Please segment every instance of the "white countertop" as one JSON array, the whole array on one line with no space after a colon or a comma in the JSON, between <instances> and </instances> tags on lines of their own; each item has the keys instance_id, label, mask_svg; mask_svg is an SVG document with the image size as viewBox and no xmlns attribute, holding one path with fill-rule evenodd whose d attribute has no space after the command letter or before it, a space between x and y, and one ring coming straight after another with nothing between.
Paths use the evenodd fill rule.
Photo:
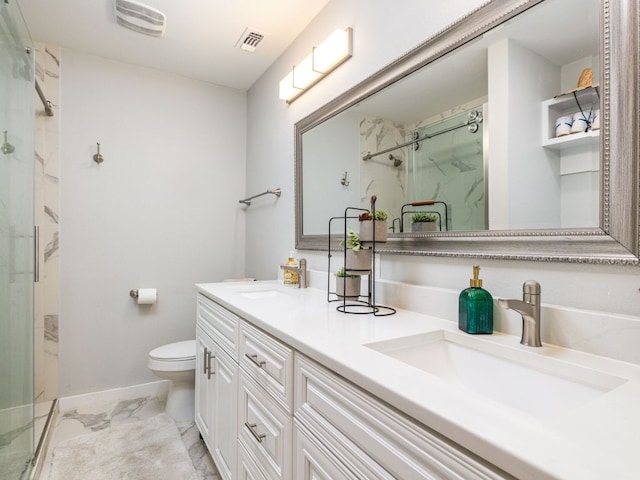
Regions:
<instances>
[{"instance_id":1,"label":"white countertop","mask_svg":"<svg viewBox=\"0 0 640 480\"><path fill-rule=\"evenodd\" d=\"M337 302L328 303L326 291L312 288L298 289L283 286L275 282L197 284L198 291L403 412L518 478L542 479L547 478L593 480L612 479L640 479L640 366L549 345L539 348L521 347L518 337L496 333L476 339L487 344L527 351L527 355L537 355L577 365L620 378L621 385L595 399L555 418L541 420L522 411L502 404L364 346L369 343L438 330L458 331L456 323L413 312L399 310L392 316L356 315L344 314L336 311Z\"/></svg>"}]
</instances>

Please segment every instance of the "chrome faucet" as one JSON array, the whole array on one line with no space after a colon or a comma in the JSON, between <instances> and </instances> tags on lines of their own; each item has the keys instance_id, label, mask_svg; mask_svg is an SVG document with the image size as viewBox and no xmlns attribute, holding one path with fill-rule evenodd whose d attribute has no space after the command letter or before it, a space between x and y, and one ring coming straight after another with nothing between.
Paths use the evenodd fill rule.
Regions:
<instances>
[{"instance_id":1,"label":"chrome faucet","mask_svg":"<svg viewBox=\"0 0 640 480\"><path fill-rule=\"evenodd\" d=\"M307 259L301 258L298 262L298 266L286 265L280 265L281 270L286 270L294 272L298 274L298 288L307 288L308 286L307 263Z\"/></svg>"},{"instance_id":2,"label":"chrome faucet","mask_svg":"<svg viewBox=\"0 0 640 480\"><path fill-rule=\"evenodd\" d=\"M541 288L539 283L530 279L523 284L523 300L511 299L498 299L498 304L505 309L512 309L521 314L523 322L523 329L520 344L533 347L541 347L542 345L540 338L540 306Z\"/></svg>"}]
</instances>

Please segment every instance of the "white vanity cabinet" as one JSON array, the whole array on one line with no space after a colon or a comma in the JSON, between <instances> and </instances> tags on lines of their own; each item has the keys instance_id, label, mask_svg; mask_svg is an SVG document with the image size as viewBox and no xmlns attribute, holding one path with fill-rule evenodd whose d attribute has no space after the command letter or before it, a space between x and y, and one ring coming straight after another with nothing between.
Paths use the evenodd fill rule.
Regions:
<instances>
[{"instance_id":1,"label":"white vanity cabinet","mask_svg":"<svg viewBox=\"0 0 640 480\"><path fill-rule=\"evenodd\" d=\"M203 296L199 294L197 326L196 422L223 479L260 480L392 480L396 479L489 480L514 479L512 477L446 438L400 412L332 371L289 346L275 335L268 333Z\"/></svg>"},{"instance_id":2,"label":"white vanity cabinet","mask_svg":"<svg viewBox=\"0 0 640 480\"><path fill-rule=\"evenodd\" d=\"M239 327L239 318L232 313L199 294L197 303L196 356L196 391L195 422L215 462L221 476L225 480L236 479L237 455L237 429L236 425L239 369L237 358L237 343Z\"/></svg>"},{"instance_id":3,"label":"white vanity cabinet","mask_svg":"<svg viewBox=\"0 0 640 480\"><path fill-rule=\"evenodd\" d=\"M297 354L295 366L295 392L296 419L310 431L316 432L316 438L323 444L329 446L335 457L342 458L341 463L370 469L356 478L386 479L391 478L414 479L452 479L461 480L484 479L509 479L513 478L464 449L391 408L376 398L313 361ZM298 449L296 464L298 468L309 461L300 457L306 451ZM304 478L298 474L297 478Z\"/></svg>"}]
</instances>

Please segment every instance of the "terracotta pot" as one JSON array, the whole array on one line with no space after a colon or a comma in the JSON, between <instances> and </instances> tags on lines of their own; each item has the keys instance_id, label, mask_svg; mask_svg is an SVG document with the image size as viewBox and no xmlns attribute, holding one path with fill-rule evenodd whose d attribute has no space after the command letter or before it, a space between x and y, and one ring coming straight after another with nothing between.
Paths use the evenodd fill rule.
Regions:
<instances>
[{"instance_id":1,"label":"terracotta pot","mask_svg":"<svg viewBox=\"0 0 640 480\"><path fill-rule=\"evenodd\" d=\"M412 232L427 232L438 231L438 226L436 222L416 222L411 225Z\"/></svg>"},{"instance_id":2,"label":"terracotta pot","mask_svg":"<svg viewBox=\"0 0 640 480\"><path fill-rule=\"evenodd\" d=\"M373 226L375 223L375 242L387 242L387 233L388 231L387 220L365 220L360 222L359 235L361 242L373 242Z\"/></svg>"},{"instance_id":3,"label":"terracotta pot","mask_svg":"<svg viewBox=\"0 0 640 480\"><path fill-rule=\"evenodd\" d=\"M336 277L336 293L338 297L357 297L360 295L361 285L361 276L355 277Z\"/></svg>"},{"instance_id":4,"label":"terracotta pot","mask_svg":"<svg viewBox=\"0 0 640 480\"><path fill-rule=\"evenodd\" d=\"M372 250L366 249L362 249L358 251L355 251L351 249L346 249L346 260L345 271L368 271L371 269L372 257Z\"/></svg>"}]
</instances>

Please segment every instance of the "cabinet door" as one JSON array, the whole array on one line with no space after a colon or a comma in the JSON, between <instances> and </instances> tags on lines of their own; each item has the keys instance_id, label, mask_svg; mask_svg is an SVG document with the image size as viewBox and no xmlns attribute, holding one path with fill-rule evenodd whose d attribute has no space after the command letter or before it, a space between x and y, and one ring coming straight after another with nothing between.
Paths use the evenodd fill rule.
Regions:
<instances>
[{"instance_id":1,"label":"cabinet door","mask_svg":"<svg viewBox=\"0 0 640 480\"><path fill-rule=\"evenodd\" d=\"M215 358L212 364L212 378L214 378L214 384L212 404L213 409L212 440L213 448L211 452L214 460L223 479L228 480L236 478L237 432L237 401L238 367L234 360L230 357L218 346L214 346L214 354Z\"/></svg>"},{"instance_id":2,"label":"cabinet door","mask_svg":"<svg viewBox=\"0 0 640 480\"><path fill-rule=\"evenodd\" d=\"M209 450L212 451L211 436L213 392L213 381L209 378L208 367L211 360L211 353L215 345L212 339L199 327L196 329L196 371L195 386L196 390L195 401L195 422Z\"/></svg>"}]
</instances>

